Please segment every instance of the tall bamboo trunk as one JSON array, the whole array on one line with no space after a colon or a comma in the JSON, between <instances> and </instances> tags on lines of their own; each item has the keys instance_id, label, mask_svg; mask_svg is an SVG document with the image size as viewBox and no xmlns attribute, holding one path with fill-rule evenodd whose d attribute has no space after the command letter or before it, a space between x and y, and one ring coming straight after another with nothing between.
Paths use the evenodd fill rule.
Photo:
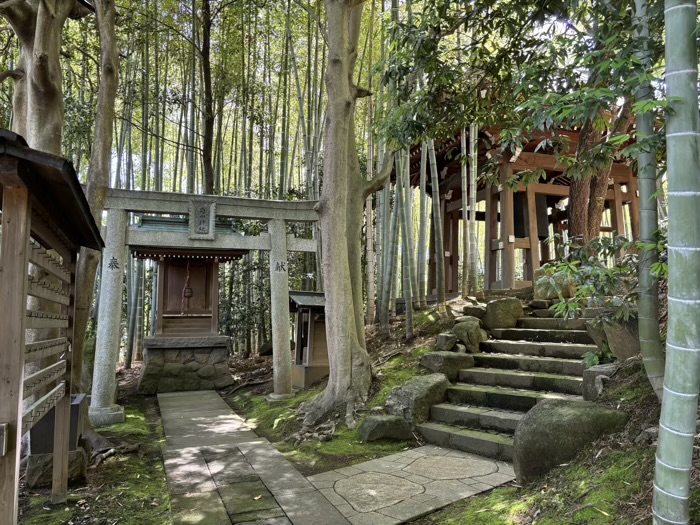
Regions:
<instances>
[{"instance_id":1,"label":"tall bamboo trunk","mask_svg":"<svg viewBox=\"0 0 700 525\"><path fill-rule=\"evenodd\" d=\"M428 149L430 162L431 180L432 198L433 218L432 216L435 241L436 273L436 281L437 303L439 314L446 314L445 283L445 265L443 235L443 225L440 208L440 196L439 183L435 150L433 139L428 139Z\"/></svg>"},{"instance_id":2,"label":"tall bamboo trunk","mask_svg":"<svg viewBox=\"0 0 700 525\"><path fill-rule=\"evenodd\" d=\"M477 235L476 212L477 179L478 171L478 134L479 128L476 123L470 125L469 141L470 139L469 156L469 222L468 220L469 246L468 292L471 296L476 294L478 281L478 255L479 257Z\"/></svg>"},{"instance_id":3,"label":"tall bamboo trunk","mask_svg":"<svg viewBox=\"0 0 700 525\"><path fill-rule=\"evenodd\" d=\"M700 391L700 332L696 326L700 315L700 284L698 280L700 269L700 240L697 230L700 219L700 166L698 162L698 101L697 97L698 59L696 36L697 0L665 0L666 44L666 86L670 109L666 127L668 184L669 188L669 234L668 327L664 390L659 430L653 499L653 520L656 525L689 524L689 497L694 443L697 426L698 395Z\"/></svg>"}]
</instances>

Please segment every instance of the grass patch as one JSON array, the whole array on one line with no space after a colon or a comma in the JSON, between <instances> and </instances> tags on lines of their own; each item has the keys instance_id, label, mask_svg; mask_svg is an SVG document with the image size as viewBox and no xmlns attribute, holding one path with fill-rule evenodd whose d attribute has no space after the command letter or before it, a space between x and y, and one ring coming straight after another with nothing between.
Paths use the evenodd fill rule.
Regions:
<instances>
[{"instance_id":1,"label":"grass patch","mask_svg":"<svg viewBox=\"0 0 700 525\"><path fill-rule=\"evenodd\" d=\"M49 505L48 488L21 498L21 511L20 522L24 525L64 525L71 522L77 525L100 523L117 523L121 525L167 525L171 523L169 496L164 473L160 449L164 442L163 430L158 417L155 399L137 398L129 401L125 407L126 423L101 428L97 430L114 444L140 444L142 452L138 454L119 455L108 459L96 468L88 470L88 485L84 487L72 487L69 491L69 501L63 505L53 506Z\"/></svg>"}]
</instances>

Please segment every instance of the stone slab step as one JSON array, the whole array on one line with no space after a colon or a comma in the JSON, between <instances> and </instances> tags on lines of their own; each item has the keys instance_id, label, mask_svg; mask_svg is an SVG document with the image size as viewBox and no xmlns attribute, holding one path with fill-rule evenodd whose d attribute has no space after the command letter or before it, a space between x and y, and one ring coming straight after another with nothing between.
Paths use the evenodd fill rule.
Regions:
<instances>
[{"instance_id":1,"label":"stone slab step","mask_svg":"<svg viewBox=\"0 0 700 525\"><path fill-rule=\"evenodd\" d=\"M518 320L517 325L519 328L552 330L586 330L586 320L581 318L577 319L547 318L531 317L526 317Z\"/></svg>"},{"instance_id":2,"label":"stone slab step","mask_svg":"<svg viewBox=\"0 0 700 525\"><path fill-rule=\"evenodd\" d=\"M586 344L554 342L535 342L521 341L499 340L490 340L481 343L480 348L485 352L491 352L504 354L546 357L569 359L580 359L586 353L592 351L596 351L597 347L593 344Z\"/></svg>"},{"instance_id":3,"label":"stone slab step","mask_svg":"<svg viewBox=\"0 0 700 525\"><path fill-rule=\"evenodd\" d=\"M582 395L582 377L570 376L538 372L531 372L516 370L504 370L493 368L476 368L460 370L459 380L466 383L493 386L499 386L511 388L553 392L576 395Z\"/></svg>"},{"instance_id":4,"label":"stone slab step","mask_svg":"<svg viewBox=\"0 0 700 525\"><path fill-rule=\"evenodd\" d=\"M466 405L470 405L525 412L529 410L539 402L548 399L559 399L582 400L581 396L558 393L516 389L496 386L473 385L459 383L447 388L447 398L450 403Z\"/></svg>"},{"instance_id":5,"label":"stone slab step","mask_svg":"<svg viewBox=\"0 0 700 525\"><path fill-rule=\"evenodd\" d=\"M441 403L433 406L431 410L431 419L435 422L471 428L476 429L480 428L509 434L513 434L518 423L522 418L524 414L520 412L498 410L485 407L455 405L447 403Z\"/></svg>"},{"instance_id":6,"label":"stone slab step","mask_svg":"<svg viewBox=\"0 0 700 525\"><path fill-rule=\"evenodd\" d=\"M552 311L547 309L538 309L532 311L532 315L536 318L555 318L555 312Z\"/></svg>"},{"instance_id":7,"label":"stone slab step","mask_svg":"<svg viewBox=\"0 0 700 525\"><path fill-rule=\"evenodd\" d=\"M416 428L427 441L437 445L476 454L495 459L506 461L512 461L513 453L513 437L469 429L465 429L431 421L416 426Z\"/></svg>"},{"instance_id":8,"label":"stone slab step","mask_svg":"<svg viewBox=\"0 0 700 525\"><path fill-rule=\"evenodd\" d=\"M586 330L564 330L542 329L516 328L508 329L494 329L490 331L494 338L499 339L534 342L555 342L566 343L589 344L594 343Z\"/></svg>"},{"instance_id":9,"label":"stone slab step","mask_svg":"<svg viewBox=\"0 0 700 525\"><path fill-rule=\"evenodd\" d=\"M518 355L491 353L473 354L476 366L481 367L514 370L519 370L531 372L539 372L577 376L582 376L585 367L581 359L571 359L547 357Z\"/></svg>"}]
</instances>

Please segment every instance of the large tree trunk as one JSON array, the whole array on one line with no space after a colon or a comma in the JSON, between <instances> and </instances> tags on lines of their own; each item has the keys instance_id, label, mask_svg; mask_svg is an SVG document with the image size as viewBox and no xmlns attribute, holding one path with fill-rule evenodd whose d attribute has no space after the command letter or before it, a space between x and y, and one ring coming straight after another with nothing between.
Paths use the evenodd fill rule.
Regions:
<instances>
[{"instance_id":1,"label":"large tree trunk","mask_svg":"<svg viewBox=\"0 0 700 525\"><path fill-rule=\"evenodd\" d=\"M328 31L329 59L326 76L328 99L326 126L326 146L324 160L324 183L319 208L323 252L333 256L323 258L322 267L326 293L326 325L329 353L330 372L328 385L324 392L305 406L305 424L313 424L330 411L338 408L345 411L348 426L354 426L354 409L366 401L371 380L370 359L365 346L363 314L360 236L363 222L363 208L367 196L381 187L388 180L389 170L386 165L372 181L362 180L354 135L354 119L356 99L368 93L353 83L361 21L362 5L350 0L326 0Z\"/></svg>"},{"instance_id":2,"label":"large tree trunk","mask_svg":"<svg viewBox=\"0 0 700 525\"><path fill-rule=\"evenodd\" d=\"M94 145L89 166L86 196L97 224L101 224L101 218L109 182L113 133L114 107L117 89L119 66L115 28L116 8L113 0L96 0L95 4L100 42L100 56L101 72L94 137ZM73 350L72 379L73 388L82 391L82 374L84 351L84 336L87 325L94 281L100 253L82 248L78 262L76 282L76 304L74 325L76 335Z\"/></svg>"},{"instance_id":3,"label":"large tree trunk","mask_svg":"<svg viewBox=\"0 0 700 525\"><path fill-rule=\"evenodd\" d=\"M666 127L669 210L668 262L669 266L668 295L668 331L664 391L659 429L653 497L653 523L660 525L690 524L689 504L695 435L697 431L698 395L700 391L700 335L697 324L700 313L700 286L698 279L700 268L700 238L697 230L700 223L700 168L698 164L698 137L699 133L697 88L698 74L698 53L696 41L697 0L665 0L666 44L666 72L665 79L670 110Z\"/></svg>"}]
</instances>

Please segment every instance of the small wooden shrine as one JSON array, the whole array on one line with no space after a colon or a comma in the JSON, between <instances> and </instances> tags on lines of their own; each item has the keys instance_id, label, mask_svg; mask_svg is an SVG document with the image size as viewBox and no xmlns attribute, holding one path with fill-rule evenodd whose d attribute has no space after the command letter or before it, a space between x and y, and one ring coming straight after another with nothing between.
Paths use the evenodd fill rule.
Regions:
<instances>
[{"instance_id":1,"label":"small wooden shrine","mask_svg":"<svg viewBox=\"0 0 700 525\"><path fill-rule=\"evenodd\" d=\"M568 227L567 203L570 182L565 172L566 166L558 162L556 155L549 150L540 150L543 140L565 139L570 152L577 150L578 131L559 131L556 138L550 133L542 133L532 138L517 155L500 161L498 184L488 185L482 180L475 189L468 188L468 192L475 191L477 203L485 202L485 211L473 210L484 234L484 289L510 289L532 285L535 270L554 257L549 243L545 242L554 233L564 234ZM445 292L459 293L460 262L459 257L459 236L460 221L468 216L468 209L462 201L461 162L460 156L461 134L435 145L439 176L439 197L443 220L443 241L445 257ZM601 226L601 231L625 235L634 240L639 238L639 201L636 178L630 166L620 162L613 162L605 204L609 223ZM513 190L506 183L515 173L543 169L546 176L538 182L525 185L521 183ZM485 145L498 132L481 129L479 137L478 166L482 168L497 153L487 149ZM436 277L434 231L430 236L428 282L428 293L434 293ZM411 150L411 185L419 185L421 150L419 146ZM428 178L427 191L433 196L433 189ZM516 268L517 261L522 261L522 268ZM626 222L631 226L626 232Z\"/></svg>"},{"instance_id":2,"label":"small wooden shrine","mask_svg":"<svg viewBox=\"0 0 700 525\"><path fill-rule=\"evenodd\" d=\"M328 352L325 323L325 297L323 292L313 292L293 291L289 293L290 311L296 314L295 328L296 334L294 364L292 372L292 381L295 388L303 389L321 379L329 374L329 367Z\"/></svg>"},{"instance_id":3,"label":"small wooden shrine","mask_svg":"<svg viewBox=\"0 0 700 525\"><path fill-rule=\"evenodd\" d=\"M20 448L22 437L49 413L53 414L53 479L51 497L53 503L64 503L67 498L71 412L70 386L72 345L74 337L76 260L81 246L100 251L104 245L72 165L65 159L29 148L23 138L6 130L0 130L0 192L2 200L2 245L0 253L0 303L3 307L0 322L0 524L17 525ZM26 362L41 362L42 369L29 375L23 374ZM31 343L25 343L26 330L35 330ZM43 340L35 339L50 330L54 333ZM30 263L34 270L28 274Z\"/></svg>"}]
</instances>

